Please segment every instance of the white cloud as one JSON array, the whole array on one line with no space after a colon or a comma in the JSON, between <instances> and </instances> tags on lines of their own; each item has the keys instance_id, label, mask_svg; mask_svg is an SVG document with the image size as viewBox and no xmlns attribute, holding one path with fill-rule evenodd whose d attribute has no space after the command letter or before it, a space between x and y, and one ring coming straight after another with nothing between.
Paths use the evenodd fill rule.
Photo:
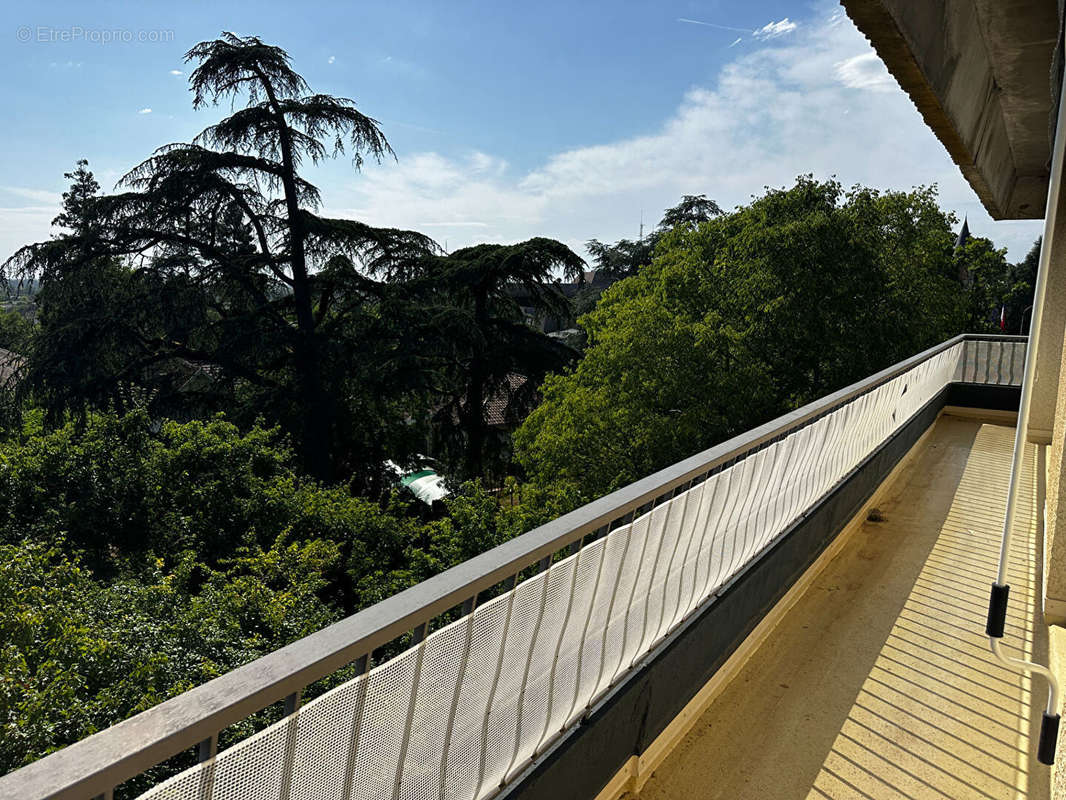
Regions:
<instances>
[{"instance_id":1,"label":"white cloud","mask_svg":"<svg viewBox=\"0 0 1066 800\"><path fill-rule=\"evenodd\" d=\"M787 17L779 21L767 23L767 24L753 32L753 36L758 39L763 40L776 38L792 32L799 26Z\"/></svg>"},{"instance_id":2,"label":"white cloud","mask_svg":"<svg viewBox=\"0 0 1066 800\"><path fill-rule=\"evenodd\" d=\"M335 61L335 56L332 55L328 57L327 62L329 64L333 64Z\"/></svg>"},{"instance_id":3,"label":"white cloud","mask_svg":"<svg viewBox=\"0 0 1066 800\"><path fill-rule=\"evenodd\" d=\"M55 206L38 205L19 207L0 207L0 263L6 260L20 248L29 243L46 240L51 232L51 220L57 216L60 210L58 202Z\"/></svg>"},{"instance_id":4,"label":"white cloud","mask_svg":"<svg viewBox=\"0 0 1066 800\"><path fill-rule=\"evenodd\" d=\"M835 175L846 187L856 183L887 189L909 189L915 185L938 183L942 205L970 218L971 230L1011 249L1011 258L1021 258L1039 232L1039 222L992 223L957 169L901 89L883 85L871 47L852 25L833 15L827 2L807 25L784 20L795 33L786 43L758 46L724 66L713 85L692 87L681 99L676 112L649 134L558 152L530 171L515 171L499 155L479 152L455 158L432 152L400 156L400 162L369 166L363 176L355 179L346 171L319 181L332 213L361 218L371 223L413 227L431 220L433 235L453 248L484 241L515 241L541 234L561 239L582 253L585 240L636 236L641 214L649 228L683 194L705 193L726 208L747 202L765 186L791 185L796 175L811 172L820 179Z\"/></svg>"},{"instance_id":5,"label":"white cloud","mask_svg":"<svg viewBox=\"0 0 1066 800\"><path fill-rule=\"evenodd\" d=\"M173 69L171 70L170 70L169 74L175 76L179 76L183 74L183 70Z\"/></svg>"},{"instance_id":6,"label":"white cloud","mask_svg":"<svg viewBox=\"0 0 1066 800\"><path fill-rule=\"evenodd\" d=\"M150 107L146 107L141 109L136 113L143 115L150 114L152 113L152 109Z\"/></svg>"},{"instance_id":7,"label":"white cloud","mask_svg":"<svg viewBox=\"0 0 1066 800\"><path fill-rule=\"evenodd\" d=\"M835 66L836 77L846 86L852 88L888 92L898 90L898 86L878 56L873 51L851 57L839 62Z\"/></svg>"},{"instance_id":8,"label":"white cloud","mask_svg":"<svg viewBox=\"0 0 1066 800\"><path fill-rule=\"evenodd\" d=\"M743 37L738 37L729 45L730 49L741 42Z\"/></svg>"},{"instance_id":9,"label":"white cloud","mask_svg":"<svg viewBox=\"0 0 1066 800\"><path fill-rule=\"evenodd\" d=\"M14 186L4 185L0 187L0 191L21 198L33 201L42 204L49 204L58 205L62 200L61 193L48 190L37 189Z\"/></svg>"},{"instance_id":10,"label":"white cloud","mask_svg":"<svg viewBox=\"0 0 1066 800\"><path fill-rule=\"evenodd\" d=\"M583 255L583 243L593 237L606 241L636 236L642 213L648 229L683 194L705 193L727 209L747 202L765 186L790 185L798 174L813 172L818 179L835 175L846 187L856 183L887 189L908 189L919 184L938 183L942 206L969 217L971 230L1009 248L1011 258L1021 259L1040 231L1040 222L992 222L957 169L903 91L886 79L870 46L849 21L825 1L787 37L768 42L749 39L711 83L690 88L670 116L645 134L556 152L531 169L519 170L507 162L507 153L472 152L450 155L434 152L400 153L400 161L368 166L361 176L353 176L345 158L312 172L328 204L325 213L356 218L375 224L422 229L453 249L482 241L512 242L539 235L561 239ZM24 244L47 238L60 201L57 193L8 186L0 194L0 259ZM118 176L96 173L105 186Z\"/></svg>"},{"instance_id":11,"label":"white cloud","mask_svg":"<svg viewBox=\"0 0 1066 800\"><path fill-rule=\"evenodd\" d=\"M418 223L415 227L418 228L451 227L463 227L480 228L489 227L489 223L481 221L474 221L426 221Z\"/></svg>"}]
</instances>

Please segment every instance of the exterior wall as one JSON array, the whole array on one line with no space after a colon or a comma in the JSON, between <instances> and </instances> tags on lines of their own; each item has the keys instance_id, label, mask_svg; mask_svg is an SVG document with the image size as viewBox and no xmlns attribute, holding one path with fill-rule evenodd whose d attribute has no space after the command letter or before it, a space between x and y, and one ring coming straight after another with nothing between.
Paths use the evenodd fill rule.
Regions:
<instances>
[{"instance_id":1,"label":"exterior wall","mask_svg":"<svg viewBox=\"0 0 1066 800\"><path fill-rule=\"evenodd\" d=\"M1066 628L1050 626L1048 633L1049 667L1058 678L1061 685L1066 685ZM1051 800L1066 800L1066 767L1063 766L1064 760L1063 754L1066 753L1066 729L1060 729L1056 763L1051 767L1049 776ZM1066 702L1060 702L1059 715L1066 715Z\"/></svg>"},{"instance_id":2,"label":"exterior wall","mask_svg":"<svg viewBox=\"0 0 1066 800\"><path fill-rule=\"evenodd\" d=\"M1059 535L1059 527L1066 524L1066 482L1063 478L1063 472L1066 468L1066 449L1063 445L1066 434L1066 383L1059 384L1057 402L1053 411L1053 431L1047 459L1045 557L1045 593L1044 606L1045 620L1049 625L1066 625L1066 534ZM1063 352L1060 351L1060 369Z\"/></svg>"},{"instance_id":3,"label":"exterior wall","mask_svg":"<svg viewBox=\"0 0 1066 800\"><path fill-rule=\"evenodd\" d=\"M1044 613L1047 624L1066 625L1066 535L1059 535L1060 524L1066 532L1066 482L1063 478L1066 462L1066 383L1059 378L1066 373L1064 339L1066 335L1066 197L1060 194L1056 227L1052 239L1052 248L1040 339L1035 345L1036 372L1032 392L1028 433L1029 440L1049 444L1047 457L1045 571Z\"/></svg>"},{"instance_id":4,"label":"exterior wall","mask_svg":"<svg viewBox=\"0 0 1066 800\"><path fill-rule=\"evenodd\" d=\"M1060 378L1064 336L1066 332L1066 198L1060 193L1055 229L1051 240L1052 251L1047 278L1048 282L1044 306L1040 341L1035 343L1036 372L1031 401L1028 437L1030 441L1047 444L1052 441L1053 428L1066 409Z\"/></svg>"}]
</instances>

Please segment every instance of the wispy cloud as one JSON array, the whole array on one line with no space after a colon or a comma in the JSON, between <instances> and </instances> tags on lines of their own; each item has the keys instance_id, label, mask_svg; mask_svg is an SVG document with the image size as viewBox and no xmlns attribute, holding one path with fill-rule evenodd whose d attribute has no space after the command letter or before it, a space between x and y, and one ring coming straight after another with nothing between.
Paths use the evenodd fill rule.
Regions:
<instances>
[{"instance_id":1,"label":"wispy cloud","mask_svg":"<svg viewBox=\"0 0 1066 800\"><path fill-rule=\"evenodd\" d=\"M720 30L738 32L748 34L754 38L763 41L780 37L796 30L798 24L787 17L779 21L770 22L760 28L752 29L726 25L687 18L678 18L677 22L708 27ZM742 41L744 37L739 37L728 46L733 47Z\"/></svg>"},{"instance_id":2,"label":"wispy cloud","mask_svg":"<svg viewBox=\"0 0 1066 800\"><path fill-rule=\"evenodd\" d=\"M335 61L335 57L334 55L330 55L327 60L328 65L329 64L333 64Z\"/></svg>"},{"instance_id":3,"label":"wispy cloud","mask_svg":"<svg viewBox=\"0 0 1066 800\"><path fill-rule=\"evenodd\" d=\"M485 228L489 227L489 223L481 221L468 221L455 220L451 221L437 221L427 222L425 221L417 223L416 228L451 227Z\"/></svg>"},{"instance_id":4,"label":"wispy cloud","mask_svg":"<svg viewBox=\"0 0 1066 800\"><path fill-rule=\"evenodd\" d=\"M175 76L179 76L183 75L183 70L173 69L171 70L170 70L169 74Z\"/></svg>"},{"instance_id":5,"label":"wispy cloud","mask_svg":"<svg viewBox=\"0 0 1066 800\"><path fill-rule=\"evenodd\" d=\"M776 38L792 32L797 29L797 24L786 17L780 21L768 23L761 28L754 31L752 35L757 39L764 40Z\"/></svg>"},{"instance_id":6,"label":"wispy cloud","mask_svg":"<svg viewBox=\"0 0 1066 800\"><path fill-rule=\"evenodd\" d=\"M454 159L432 151L401 157L400 162L372 166L354 183L347 171L322 186L326 197L337 205L331 210L376 224L417 228L420 224L454 248L482 242L513 242L540 234L562 240L581 253L588 238L607 240L637 235L641 212L652 221L683 194L705 193L726 208L746 202L765 186L790 185L797 174L836 175L845 186L859 183L885 189L938 183L943 206L969 215L972 230L1010 248L1011 258L1021 258L1040 230L1036 222L993 223L978 205L974 193L899 87L882 87L873 50L852 24L831 17L830 3L819 5L812 21L771 23L780 34L751 40L751 50L736 55L710 84L690 89L656 132L557 152L529 170L515 170L497 155L482 152Z\"/></svg>"},{"instance_id":7,"label":"wispy cloud","mask_svg":"<svg viewBox=\"0 0 1066 800\"><path fill-rule=\"evenodd\" d=\"M4 261L26 244L47 239L52 230L51 222L60 211L61 195L57 192L13 186L0 186L0 262ZM4 198L4 194L29 201L30 205L19 205Z\"/></svg>"},{"instance_id":8,"label":"wispy cloud","mask_svg":"<svg viewBox=\"0 0 1066 800\"><path fill-rule=\"evenodd\" d=\"M141 115L151 114L153 109L149 107L145 107L140 109L137 113Z\"/></svg>"},{"instance_id":9,"label":"wispy cloud","mask_svg":"<svg viewBox=\"0 0 1066 800\"><path fill-rule=\"evenodd\" d=\"M849 88L888 92L897 90L897 85L881 61L875 53L871 52L851 57L835 64L835 73L839 81Z\"/></svg>"},{"instance_id":10,"label":"wispy cloud","mask_svg":"<svg viewBox=\"0 0 1066 800\"><path fill-rule=\"evenodd\" d=\"M682 23L698 25L723 30L746 33L752 33L752 29L724 25L698 20L687 18L678 18L677 21Z\"/></svg>"},{"instance_id":11,"label":"wispy cloud","mask_svg":"<svg viewBox=\"0 0 1066 800\"><path fill-rule=\"evenodd\" d=\"M4 185L0 187L2 192L42 204L52 204L57 205L62 201L61 193L45 190L14 186Z\"/></svg>"}]
</instances>

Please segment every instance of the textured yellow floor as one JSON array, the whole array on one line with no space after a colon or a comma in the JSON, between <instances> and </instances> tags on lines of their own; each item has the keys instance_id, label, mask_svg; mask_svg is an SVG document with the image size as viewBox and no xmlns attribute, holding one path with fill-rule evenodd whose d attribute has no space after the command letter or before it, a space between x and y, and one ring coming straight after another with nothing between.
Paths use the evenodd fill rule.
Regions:
<instances>
[{"instance_id":1,"label":"textured yellow floor","mask_svg":"<svg viewBox=\"0 0 1066 800\"><path fill-rule=\"evenodd\" d=\"M808 590L641 791L641 800L668 798L728 798L843 800L847 798L1047 798L1049 769L1035 760L1035 736L1046 695L1042 684L1031 697L1029 680L999 666L989 653L983 633L989 584L995 576L999 534L1013 441L1013 428L942 416L919 455L881 506L884 522L864 524ZM1033 622L1038 607L1040 549L1035 528L1037 448L1029 446L1014 540L1011 601L1005 642L1014 654L1046 659L1046 637Z\"/></svg>"}]
</instances>

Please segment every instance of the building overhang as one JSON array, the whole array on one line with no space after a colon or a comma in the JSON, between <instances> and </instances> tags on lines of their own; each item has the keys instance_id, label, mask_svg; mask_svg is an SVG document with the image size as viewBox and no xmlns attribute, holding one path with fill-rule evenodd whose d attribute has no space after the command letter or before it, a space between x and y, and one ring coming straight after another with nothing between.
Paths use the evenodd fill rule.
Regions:
<instances>
[{"instance_id":1,"label":"building overhang","mask_svg":"<svg viewBox=\"0 0 1066 800\"><path fill-rule=\"evenodd\" d=\"M1034 219L1043 217L1048 186L1052 103L1052 59L1059 28L1057 0L841 0L848 15L865 36L955 161L993 219Z\"/></svg>"}]
</instances>

